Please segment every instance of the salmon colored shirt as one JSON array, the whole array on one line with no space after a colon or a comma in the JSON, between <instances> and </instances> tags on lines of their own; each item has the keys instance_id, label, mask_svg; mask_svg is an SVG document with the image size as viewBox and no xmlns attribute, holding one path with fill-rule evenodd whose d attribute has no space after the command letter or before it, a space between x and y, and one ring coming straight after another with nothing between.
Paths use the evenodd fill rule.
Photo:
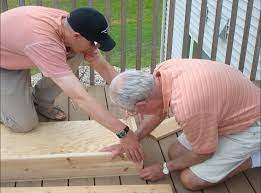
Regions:
<instances>
[{"instance_id":1,"label":"salmon colored shirt","mask_svg":"<svg viewBox=\"0 0 261 193\"><path fill-rule=\"evenodd\" d=\"M185 134L192 147L193 151L199 154L206 154L215 152L218 144L219 136L231 134L245 130L254 123L261 118L261 108L260 104L261 98L261 90L257 87L238 70L228 65L206 60L190 59L179 59L175 60L171 59L164 62L155 69L154 76L159 76L162 83L162 87L164 107L165 112L171 112L175 117L177 121L182 127Z\"/></svg>"},{"instance_id":2,"label":"salmon colored shirt","mask_svg":"<svg viewBox=\"0 0 261 193\"><path fill-rule=\"evenodd\" d=\"M72 72L69 66L66 62L66 49L64 43L64 34L62 22L62 18L66 17L68 13L64 11L56 9L36 6L23 6L5 12L1 14L1 57L0 68L15 70L29 69L35 67L39 68L45 77L54 77L63 76Z\"/></svg>"}]
</instances>

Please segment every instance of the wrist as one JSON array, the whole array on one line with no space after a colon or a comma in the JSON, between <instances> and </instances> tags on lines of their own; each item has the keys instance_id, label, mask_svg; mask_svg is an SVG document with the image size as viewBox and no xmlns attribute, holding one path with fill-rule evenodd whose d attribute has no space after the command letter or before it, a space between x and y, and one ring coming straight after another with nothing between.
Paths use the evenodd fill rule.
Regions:
<instances>
[{"instance_id":1,"label":"wrist","mask_svg":"<svg viewBox=\"0 0 261 193\"><path fill-rule=\"evenodd\" d=\"M119 139L123 139L123 138L127 137L127 136L130 131L129 127L127 125L121 130L120 130L115 133L116 135Z\"/></svg>"}]
</instances>

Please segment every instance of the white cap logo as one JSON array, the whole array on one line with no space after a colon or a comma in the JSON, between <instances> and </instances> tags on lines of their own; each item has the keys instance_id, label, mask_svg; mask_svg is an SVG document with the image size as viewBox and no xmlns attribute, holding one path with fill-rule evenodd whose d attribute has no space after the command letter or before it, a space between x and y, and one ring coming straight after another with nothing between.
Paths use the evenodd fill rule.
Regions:
<instances>
[{"instance_id":1,"label":"white cap logo","mask_svg":"<svg viewBox=\"0 0 261 193\"><path fill-rule=\"evenodd\" d=\"M108 26L105 30L101 31L101 33L109 34L108 33Z\"/></svg>"}]
</instances>

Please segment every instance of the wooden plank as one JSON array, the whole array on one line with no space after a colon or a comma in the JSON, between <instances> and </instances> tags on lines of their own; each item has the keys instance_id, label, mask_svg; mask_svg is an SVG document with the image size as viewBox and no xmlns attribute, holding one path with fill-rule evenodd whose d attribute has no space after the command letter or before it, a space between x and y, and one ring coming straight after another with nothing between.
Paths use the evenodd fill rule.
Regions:
<instances>
[{"instance_id":1,"label":"wooden plank","mask_svg":"<svg viewBox=\"0 0 261 193\"><path fill-rule=\"evenodd\" d=\"M75 104L72 100L69 100L68 111L68 120L72 121L83 120L89 120L89 116L83 111L81 110L79 106ZM88 87L86 86L84 86L87 91L88 93Z\"/></svg>"},{"instance_id":2,"label":"wooden plank","mask_svg":"<svg viewBox=\"0 0 261 193\"><path fill-rule=\"evenodd\" d=\"M177 136L174 134L175 135L171 135L166 138L163 139L159 141L159 143L163 153L163 155L166 161L169 161L168 152L169 147L177 140ZM178 171L174 171L176 172L171 172L171 176L175 187L177 192L180 193L192 193L192 191L186 190L183 186L181 181L180 180L180 172ZM202 191L196 191L196 193L200 193ZM195 192L194 190L193 192Z\"/></svg>"},{"instance_id":3,"label":"wooden plank","mask_svg":"<svg viewBox=\"0 0 261 193\"><path fill-rule=\"evenodd\" d=\"M58 180L43 180L43 187L51 187L64 186L68 186L68 180L66 179L62 179Z\"/></svg>"},{"instance_id":4,"label":"wooden plank","mask_svg":"<svg viewBox=\"0 0 261 193\"><path fill-rule=\"evenodd\" d=\"M259 167L260 168L256 168L250 169L244 172L246 176L248 179L248 180L253 188L254 188L256 193L260 193L261 191L261 184L260 186L261 178L261 168Z\"/></svg>"},{"instance_id":5,"label":"wooden plank","mask_svg":"<svg viewBox=\"0 0 261 193\"><path fill-rule=\"evenodd\" d=\"M16 183L15 185L15 182L1 182L1 186L0 187L15 187Z\"/></svg>"},{"instance_id":6,"label":"wooden plank","mask_svg":"<svg viewBox=\"0 0 261 193\"><path fill-rule=\"evenodd\" d=\"M198 37L198 45L196 51L196 58L199 58L200 59L202 54L202 50L204 37L204 32L206 20L206 14L207 4L207 0L202 0L201 6L200 21Z\"/></svg>"},{"instance_id":7,"label":"wooden plank","mask_svg":"<svg viewBox=\"0 0 261 193\"><path fill-rule=\"evenodd\" d=\"M16 187L41 187L42 183L42 181L26 181L24 182L18 182L16 183Z\"/></svg>"},{"instance_id":8,"label":"wooden plank","mask_svg":"<svg viewBox=\"0 0 261 193\"><path fill-rule=\"evenodd\" d=\"M188 55L187 55L189 47L189 30L190 24L191 10L192 0L186 0L186 6L185 19L184 30L183 41L182 54L182 58L188 58Z\"/></svg>"},{"instance_id":9,"label":"wooden plank","mask_svg":"<svg viewBox=\"0 0 261 193\"><path fill-rule=\"evenodd\" d=\"M254 54L253 58L251 71L250 80L255 80L257 69L259 59L261 44L261 14L260 12L259 19L258 29L257 31L256 40Z\"/></svg>"},{"instance_id":10,"label":"wooden plank","mask_svg":"<svg viewBox=\"0 0 261 193\"><path fill-rule=\"evenodd\" d=\"M171 117L166 119L151 132L151 135L157 140L158 140L162 139L179 131L183 129L178 125L178 124L175 119L175 117Z\"/></svg>"},{"instance_id":11,"label":"wooden plank","mask_svg":"<svg viewBox=\"0 0 261 193\"><path fill-rule=\"evenodd\" d=\"M119 176L112 176L110 177L96 177L95 180L95 185L120 185L120 180Z\"/></svg>"},{"instance_id":12,"label":"wooden plank","mask_svg":"<svg viewBox=\"0 0 261 193\"><path fill-rule=\"evenodd\" d=\"M127 4L126 0L121 0L121 72L125 71L126 69L126 2Z\"/></svg>"},{"instance_id":13,"label":"wooden plank","mask_svg":"<svg viewBox=\"0 0 261 193\"><path fill-rule=\"evenodd\" d=\"M142 2L142 0L138 0L138 8L137 25L137 37L136 58L136 69L139 70L141 69L141 56L142 40L142 8L143 10L142 5L143 0Z\"/></svg>"},{"instance_id":14,"label":"wooden plank","mask_svg":"<svg viewBox=\"0 0 261 193\"><path fill-rule=\"evenodd\" d=\"M108 31L110 31L111 21L110 5L110 0L105 0L105 15L108 25L109 29L108 27ZM106 59L110 64L110 52L106 52L105 55Z\"/></svg>"},{"instance_id":15,"label":"wooden plank","mask_svg":"<svg viewBox=\"0 0 261 193\"><path fill-rule=\"evenodd\" d=\"M168 30L167 44L167 48L166 59L170 59L172 54L172 50L173 34L173 30L175 19L174 21L175 11L175 6L176 0L171 0L173 1L170 1L169 9Z\"/></svg>"},{"instance_id":16,"label":"wooden plank","mask_svg":"<svg viewBox=\"0 0 261 193\"><path fill-rule=\"evenodd\" d=\"M70 179L69 182L69 186L93 186L94 184L94 178L83 178L81 179Z\"/></svg>"},{"instance_id":17,"label":"wooden plank","mask_svg":"<svg viewBox=\"0 0 261 193\"><path fill-rule=\"evenodd\" d=\"M230 193L254 193L254 191L250 184L249 183L246 178L243 174L244 173L241 173L227 180L225 183L226 184L228 189Z\"/></svg>"},{"instance_id":18,"label":"wooden plank","mask_svg":"<svg viewBox=\"0 0 261 193\"><path fill-rule=\"evenodd\" d=\"M148 137L143 140L142 141L143 149L145 153L144 167L154 164L158 163L162 163L164 162L164 158L161 152L160 146L159 146L158 142L151 138ZM150 184L170 184L173 190L173 192L176 192L171 179L170 176L171 175L166 175L164 178L156 182L147 182Z\"/></svg>"},{"instance_id":19,"label":"wooden plank","mask_svg":"<svg viewBox=\"0 0 261 193\"><path fill-rule=\"evenodd\" d=\"M234 37L236 22L238 6L238 0L233 0L233 1L230 20L229 32L227 44L227 47L225 61L226 64L230 65L232 52Z\"/></svg>"},{"instance_id":20,"label":"wooden plank","mask_svg":"<svg viewBox=\"0 0 261 193\"><path fill-rule=\"evenodd\" d=\"M1 192L4 193L95 193L124 193L122 192L131 193L172 193L171 188L169 185L143 185L127 186L129 185L123 186L118 186L113 185L109 186L82 186L76 187L78 186L60 187L44 187L34 188L30 187L24 188L1 188Z\"/></svg>"},{"instance_id":21,"label":"wooden plank","mask_svg":"<svg viewBox=\"0 0 261 193\"><path fill-rule=\"evenodd\" d=\"M7 0L2 0L1 3L1 11L3 12L8 10L8 5Z\"/></svg>"},{"instance_id":22,"label":"wooden plank","mask_svg":"<svg viewBox=\"0 0 261 193\"><path fill-rule=\"evenodd\" d=\"M213 37L212 42L211 56L211 60L215 61L216 59L217 51L218 41L220 25L221 17L222 10L223 0L217 0L219 1L215 1L217 2L216 11L215 21Z\"/></svg>"},{"instance_id":23,"label":"wooden plank","mask_svg":"<svg viewBox=\"0 0 261 193\"><path fill-rule=\"evenodd\" d=\"M1 126L1 179L7 181L12 181L17 180L24 181L42 179L57 179L66 177L71 178L78 178L100 176L127 175L133 175L138 174L138 169L142 166L138 166L124 158L119 157L111 161L111 154L107 152L97 152L103 147L117 143L119 143L119 139L111 132L103 127L95 121L72 121L70 122L58 122L40 123L37 128L30 133L24 134L19 134L11 132L11 131L3 126Z\"/></svg>"},{"instance_id":24,"label":"wooden plank","mask_svg":"<svg viewBox=\"0 0 261 193\"><path fill-rule=\"evenodd\" d=\"M24 6L25 4L25 0L19 0L19 6Z\"/></svg>"},{"instance_id":25,"label":"wooden plank","mask_svg":"<svg viewBox=\"0 0 261 193\"><path fill-rule=\"evenodd\" d=\"M153 26L152 43L152 48L151 65L151 72L152 74L156 66L157 52L157 48L158 26L159 8L159 0L154 0L153 5Z\"/></svg>"},{"instance_id":26,"label":"wooden plank","mask_svg":"<svg viewBox=\"0 0 261 193\"><path fill-rule=\"evenodd\" d=\"M218 184L208 188L204 189L204 193L229 193L229 191L227 189L225 184L223 183L219 184Z\"/></svg>"},{"instance_id":27,"label":"wooden plank","mask_svg":"<svg viewBox=\"0 0 261 193\"><path fill-rule=\"evenodd\" d=\"M245 60L247 46L248 42L249 32L251 21L252 12L253 8L253 0L248 0L246 15L246 17L244 27L244 31L243 38L241 46L240 58L239 63L239 69L242 73L243 72Z\"/></svg>"}]
</instances>

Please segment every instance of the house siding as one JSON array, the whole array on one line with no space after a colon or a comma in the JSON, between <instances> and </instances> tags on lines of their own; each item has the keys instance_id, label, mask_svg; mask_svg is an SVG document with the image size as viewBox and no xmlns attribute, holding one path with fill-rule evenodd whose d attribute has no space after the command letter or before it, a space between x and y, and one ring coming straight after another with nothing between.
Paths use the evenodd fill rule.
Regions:
<instances>
[{"instance_id":1,"label":"house siding","mask_svg":"<svg viewBox=\"0 0 261 193\"><path fill-rule=\"evenodd\" d=\"M243 73L248 77L250 77L254 51L259 18L261 10L261 0L254 0L254 2L250 26L248 42L246 52L245 63ZM176 8L174 20L173 41L172 58L180 58L182 55L182 50L183 38L186 1L176 1ZM231 61L231 65L232 65L238 68L239 64L240 54L242 41L243 37L245 20L247 5L248 0L239 0L234 39L232 53ZM207 21L205 25L204 37L203 44L203 49L210 58L211 53L213 32L215 19L216 7L216 1L208 0L207 6L208 8ZM198 37L199 24L200 16L201 0L192 0L191 14L190 25L190 34L193 40L197 41ZM232 6L232 0L223 0L223 4L221 17L220 32L223 28L228 20L230 19ZM216 60L221 62L225 62L226 50L227 46L227 42L219 38L218 41L217 56ZM256 80L260 80L261 76L261 58L260 56L257 69ZM166 39L164 43L162 47L166 47ZM165 25L168 25L168 22L165 22ZM164 28L167 29L167 26ZM164 32L167 33L167 30ZM164 13L168 15L168 13ZM164 50L161 51L165 52Z\"/></svg>"}]
</instances>

